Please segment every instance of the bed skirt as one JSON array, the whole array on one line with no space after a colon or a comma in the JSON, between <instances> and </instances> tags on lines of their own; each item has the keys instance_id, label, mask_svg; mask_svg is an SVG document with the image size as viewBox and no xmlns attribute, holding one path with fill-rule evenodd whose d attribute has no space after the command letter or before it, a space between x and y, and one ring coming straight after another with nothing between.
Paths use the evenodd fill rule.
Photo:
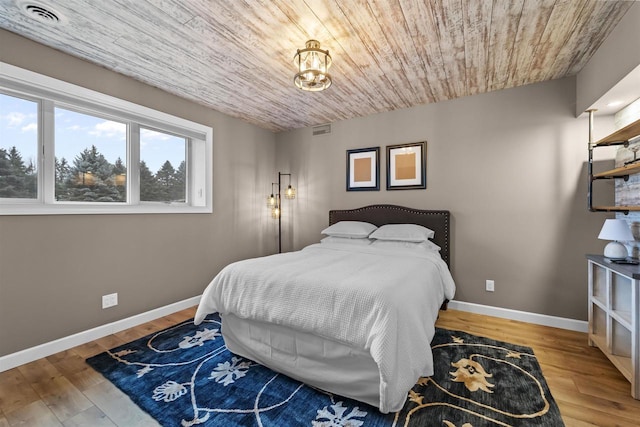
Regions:
<instances>
[{"instance_id":1,"label":"bed skirt","mask_svg":"<svg viewBox=\"0 0 640 427\"><path fill-rule=\"evenodd\" d=\"M380 375L378 367L369 352L329 339L294 330L288 327L239 318L231 314L222 315L222 332L226 345L231 352L259 363L313 387L364 402L378 408L380 407Z\"/></svg>"}]
</instances>

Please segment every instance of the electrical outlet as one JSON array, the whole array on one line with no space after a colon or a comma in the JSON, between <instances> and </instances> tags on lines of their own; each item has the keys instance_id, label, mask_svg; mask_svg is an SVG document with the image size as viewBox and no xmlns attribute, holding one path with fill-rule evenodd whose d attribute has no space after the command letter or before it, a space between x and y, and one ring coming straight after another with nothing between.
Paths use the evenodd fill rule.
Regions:
<instances>
[{"instance_id":1,"label":"electrical outlet","mask_svg":"<svg viewBox=\"0 0 640 427\"><path fill-rule=\"evenodd\" d=\"M102 296L102 308L105 309L114 306L118 305L118 296L117 292L112 294Z\"/></svg>"},{"instance_id":2,"label":"electrical outlet","mask_svg":"<svg viewBox=\"0 0 640 427\"><path fill-rule=\"evenodd\" d=\"M494 288L495 284L494 280L486 280L486 291L489 292L494 292Z\"/></svg>"}]
</instances>

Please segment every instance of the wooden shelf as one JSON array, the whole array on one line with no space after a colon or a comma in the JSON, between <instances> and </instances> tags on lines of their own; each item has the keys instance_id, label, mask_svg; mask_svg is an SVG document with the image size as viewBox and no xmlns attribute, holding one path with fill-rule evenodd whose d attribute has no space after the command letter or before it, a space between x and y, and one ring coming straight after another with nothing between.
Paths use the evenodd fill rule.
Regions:
<instances>
[{"instance_id":1,"label":"wooden shelf","mask_svg":"<svg viewBox=\"0 0 640 427\"><path fill-rule=\"evenodd\" d=\"M632 320L631 313L628 311L611 310L611 315L617 322L619 324L629 331L632 331Z\"/></svg>"},{"instance_id":2,"label":"wooden shelf","mask_svg":"<svg viewBox=\"0 0 640 427\"><path fill-rule=\"evenodd\" d=\"M604 311L608 310L607 309L607 307L606 302L602 299L604 298L594 295L593 294L592 299L593 303L598 306Z\"/></svg>"},{"instance_id":3,"label":"wooden shelf","mask_svg":"<svg viewBox=\"0 0 640 427\"><path fill-rule=\"evenodd\" d=\"M633 138L640 135L640 118L634 122L600 140L595 143L596 146L604 146L613 145L628 141Z\"/></svg>"},{"instance_id":4,"label":"wooden shelf","mask_svg":"<svg viewBox=\"0 0 640 427\"><path fill-rule=\"evenodd\" d=\"M588 207L590 211L597 212L622 212L626 214L632 211L640 211L640 206L593 206L593 181L600 179L623 178L626 180L630 175L640 173L640 162L635 163L598 173L593 173L593 150L599 147L625 144L632 139L640 136L640 118L621 129L594 143L592 143L591 137L593 129L593 116L594 110L589 110L589 139L588 150L589 154L588 175Z\"/></svg>"},{"instance_id":5,"label":"wooden shelf","mask_svg":"<svg viewBox=\"0 0 640 427\"><path fill-rule=\"evenodd\" d=\"M640 206L593 206L593 209L598 211L617 212L636 211L640 211Z\"/></svg>"},{"instance_id":6,"label":"wooden shelf","mask_svg":"<svg viewBox=\"0 0 640 427\"><path fill-rule=\"evenodd\" d=\"M631 358L619 356L611 354L606 342L606 339L598 335L590 334L589 337L596 345L609 359L612 363L623 375L628 381L633 382L633 376L632 363Z\"/></svg>"},{"instance_id":7,"label":"wooden shelf","mask_svg":"<svg viewBox=\"0 0 640 427\"><path fill-rule=\"evenodd\" d=\"M593 179L611 178L628 176L629 175L640 172L640 162L639 162L625 166L620 167L602 172L593 174Z\"/></svg>"}]
</instances>

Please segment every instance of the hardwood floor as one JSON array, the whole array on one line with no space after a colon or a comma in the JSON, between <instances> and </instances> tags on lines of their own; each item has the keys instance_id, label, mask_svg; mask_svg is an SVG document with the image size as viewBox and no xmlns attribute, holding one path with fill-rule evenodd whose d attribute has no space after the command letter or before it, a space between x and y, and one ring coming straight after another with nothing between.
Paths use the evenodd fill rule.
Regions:
<instances>
[{"instance_id":1,"label":"hardwood floor","mask_svg":"<svg viewBox=\"0 0 640 427\"><path fill-rule=\"evenodd\" d=\"M159 425L129 400L127 396L83 362L88 357L193 317L196 308L191 308L100 339L4 372L0 373L0 427L15 426L89 426L93 427L108 426L134 427ZM613 366L599 350L588 346L586 334L451 310L441 313L437 325L444 328L460 330L495 339L533 347L545 376L567 426L640 426L640 401L630 398L630 384Z\"/></svg>"}]
</instances>

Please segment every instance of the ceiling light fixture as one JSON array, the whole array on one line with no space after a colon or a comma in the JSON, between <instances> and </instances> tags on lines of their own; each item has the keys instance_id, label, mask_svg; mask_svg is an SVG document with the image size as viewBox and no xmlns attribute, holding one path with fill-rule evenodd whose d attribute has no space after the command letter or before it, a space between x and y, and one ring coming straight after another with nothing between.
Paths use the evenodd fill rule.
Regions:
<instances>
[{"instance_id":1,"label":"ceiling light fixture","mask_svg":"<svg viewBox=\"0 0 640 427\"><path fill-rule=\"evenodd\" d=\"M330 87L332 83L332 79L328 71L332 63L332 60L328 50L320 50L320 43L316 40L307 40L305 49L298 49L294 57L294 63L297 68L297 72L294 78L294 82L297 87L306 91L321 91Z\"/></svg>"}]
</instances>

